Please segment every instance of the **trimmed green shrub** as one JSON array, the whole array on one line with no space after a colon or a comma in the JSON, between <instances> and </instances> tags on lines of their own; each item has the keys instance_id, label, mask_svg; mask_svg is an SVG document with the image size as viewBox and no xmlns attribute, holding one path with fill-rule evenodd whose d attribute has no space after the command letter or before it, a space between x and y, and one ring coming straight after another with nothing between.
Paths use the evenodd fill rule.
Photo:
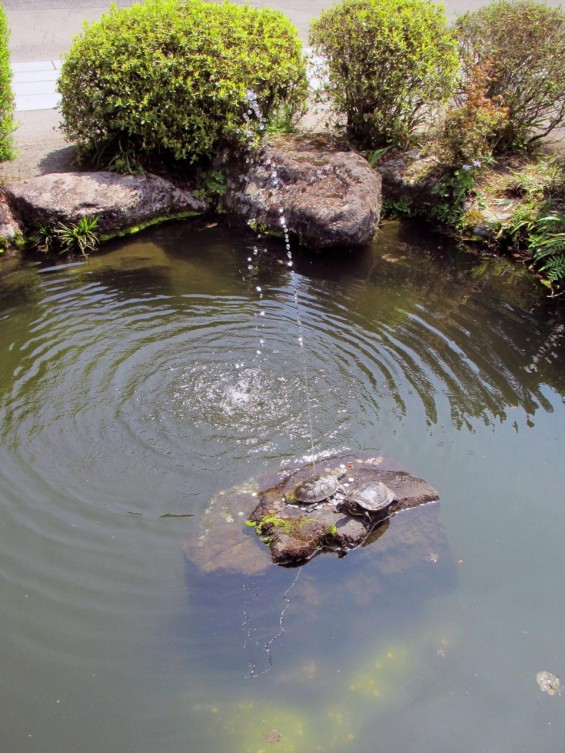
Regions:
<instances>
[{"instance_id":1,"label":"trimmed green shrub","mask_svg":"<svg viewBox=\"0 0 565 753\"><path fill-rule=\"evenodd\" d=\"M221 150L243 151L259 138L262 122L267 127L281 109L299 111L308 93L302 46L295 28L282 13L268 9L260 10L227 2L218 5L200 0L149 0L144 4L121 10L113 6L99 22L85 25L84 33L76 39L63 64L58 86L61 95L63 129L68 139L76 141L81 159L119 170L131 171L140 165L153 166L172 160L192 163L210 160Z\"/></svg>"},{"instance_id":2,"label":"trimmed green shrub","mask_svg":"<svg viewBox=\"0 0 565 753\"><path fill-rule=\"evenodd\" d=\"M512 152L529 146L548 134L563 122L565 111L565 12L560 8L551 8L534 0L498 0L485 7L465 14L455 23L460 43L463 79L470 77L478 64L488 66L490 80L485 90L486 98L506 109L506 116L490 135L490 144L494 153ZM464 93L459 97L464 101Z\"/></svg>"},{"instance_id":3,"label":"trimmed green shrub","mask_svg":"<svg viewBox=\"0 0 565 753\"><path fill-rule=\"evenodd\" d=\"M14 158L13 132L16 126L14 120L14 99L11 84L12 74L9 59L9 49L8 45L9 31L3 4L0 3L0 162Z\"/></svg>"},{"instance_id":4,"label":"trimmed green shrub","mask_svg":"<svg viewBox=\"0 0 565 753\"><path fill-rule=\"evenodd\" d=\"M316 52L326 60L328 68L327 92L331 95L335 112L346 118L347 137L362 148L373 149L389 145L406 145L414 131L451 95L456 81L458 62L454 35L447 27L443 8L425 0L344 0L322 14L311 26L310 41Z\"/></svg>"}]
</instances>

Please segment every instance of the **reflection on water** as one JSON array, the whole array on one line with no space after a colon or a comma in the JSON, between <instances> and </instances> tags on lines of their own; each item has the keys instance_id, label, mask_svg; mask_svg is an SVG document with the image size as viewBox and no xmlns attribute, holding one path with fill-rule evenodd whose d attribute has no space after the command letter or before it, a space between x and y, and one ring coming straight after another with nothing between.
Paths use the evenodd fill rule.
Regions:
<instances>
[{"instance_id":1,"label":"reflection on water","mask_svg":"<svg viewBox=\"0 0 565 753\"><path fill-rule=\"evenodd\" d=\"M538 312L529 282L498 261L485 273L485 262L407 226L387 225L373 247L353 255L293 255L316 449L387 452L438 488L442 500L432 524L442 543L391 548L400 515L376 542L345 557L321 556L300 573L273 568L260 575L208 571L183 560L183 545L198 535L212 497L311 452L295 296L283 246L274 242L260 246L252 235L181 223L149 232L75 266L4 260L0 283L0 560L3 583L2 749L8 751L154 752L367 751L379 746L404 750L458 751L556 751L565 733L559 698L540 693L535 676L542 669L564 677L561 592L565 569L563 539L565 335L557 314ZM403 521L423 531L415 509Z\"/></svg>"}]
</instances>

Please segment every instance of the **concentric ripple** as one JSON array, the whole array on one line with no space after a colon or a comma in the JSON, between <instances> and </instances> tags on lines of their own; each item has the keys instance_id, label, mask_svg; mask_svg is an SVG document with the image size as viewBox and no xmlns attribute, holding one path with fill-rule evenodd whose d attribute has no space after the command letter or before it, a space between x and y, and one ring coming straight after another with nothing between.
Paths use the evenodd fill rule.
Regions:
<instances>
[{"instance_id":1,"label":"concentric ripple","mask_svg":"<svg viewBox=\"0 0 565 753\"><path fill-rule=\"evenodd\" d=\"M529 415L548 402L527 373L527 355L516 348L509 334L516 319L488 309L486 301L444 301L443 308L418 304L405 311L390 296L383 300L375 287L371 310L366 305L371 286L355 284L343 289L298 278L296 291L287 276L283 284L250 291L241 280L241 294L218 295L192 292L189 286L178 296L163 288L128 290L83 275L63 273L43 278L40 300L32 307L30 320L11 333L0 409L2 445L15 461L51 482L54 467L59 485L61 461L72 473L65 475L63 487L74 497L115 498L114 478L135 477L149 497L175 496L189 467L202 479L228 469L256 454L262 458L301 455L311 449L366 444L415 415L421 415L429 426L447 417L459 427L504 420L508 406L522 406ZM302 342L297 327L297 300L302 324ZM489 319L489 327L478 333L479 322ZM311 409L313 436L306 416ZM105 471L90 473L94 465ZM197 482L190 491L199 493Z\"/></svg>"}]
</instances>

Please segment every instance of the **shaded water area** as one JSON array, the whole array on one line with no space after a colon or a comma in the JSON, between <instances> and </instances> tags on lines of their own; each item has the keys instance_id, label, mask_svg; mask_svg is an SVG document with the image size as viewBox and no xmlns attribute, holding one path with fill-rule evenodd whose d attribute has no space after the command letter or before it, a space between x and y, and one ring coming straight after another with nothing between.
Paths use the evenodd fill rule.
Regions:
<instances>
[{"instance_id":1,"label":"shaded water area","mask_svg":"<svg viewBox=\"0 0 565 753\"><path fill-rule=\"evenodd\" d=\"M372 247L356 254L313 257L296 252L294 281L281 244L225 228L177 223L116 244L88 261L65 265L4 260L0 286L0 560L2 581L1 704L0 748L7 753L187 753L232 753L397 750L437 753L554 751L565 738L564 698L542 693L535 682L540 669L565 677L563 582L565 578L565 335L553 315L536 310L528 283L503 264L456 253L415 229L387 224ZM263 572L205 571L183 557L184 542L198 537L210 499L265 472L291 466L310 452L312 443L316 452L387 453L438 489L442 501L432 507L437 546L384 557L382 548L404 520L429 525L431 509L408 510L392 518L381 537L341 559L325 553L298 570L269 566ZM256 536L237 514L232 523L245 537ZM299 305L304 349L299 344L295 298ZM312 442L307 417L305 374L312 418Z\"/></svg>"}]
</instances>

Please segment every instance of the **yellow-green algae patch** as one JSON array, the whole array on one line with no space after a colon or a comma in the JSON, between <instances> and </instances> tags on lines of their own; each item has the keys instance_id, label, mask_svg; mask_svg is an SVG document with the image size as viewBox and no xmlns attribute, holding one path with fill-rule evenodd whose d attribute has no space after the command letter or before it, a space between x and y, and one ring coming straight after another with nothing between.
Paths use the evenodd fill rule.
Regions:
<instances>
[{"instance_id":1,"label":"yellow-green algae patch","mask_svg":"<svg viewBox=\"0 0 565 753\"><path fill-rule=\"evenodd\" d=\"M372 656L366 656L361 667L354 671L348 679L346 689L351 696L358 696L370 699L382 699L388 696L408 674L408 649L400 644L392 644Z\"/></svg>"},{"instance_id":2,"label":"yellow-green algae patch","mask_svg":"<svg viewBox=\"0 0 565 753\"><path fill-rule=\"evenodd\" d=\"M268 704L264 701L256 701L250 699L231 704L199 706L196 710L209 717L207 721L210 726L210 738L214 740L215 748L219 753L268 753L274 749L279 753L330 753L343 750L356 740L357 735L353 728L351 716L336 706L319 711L282 704Z\"/></svg>"},{"instance_id":3,"label":"yellow-green algae patch","mask_svg":"<svg viewBox=\"0 0 565 753\"><path fill-rule=\"evenodd\" d=\"M107 233L100 233L99 240L102 244L113 239L136 234L150 227L167 222L192 218L204 213L193 210L189 210L168 215L156 216L144 222Z\"/></svg>"}]
</instances>

